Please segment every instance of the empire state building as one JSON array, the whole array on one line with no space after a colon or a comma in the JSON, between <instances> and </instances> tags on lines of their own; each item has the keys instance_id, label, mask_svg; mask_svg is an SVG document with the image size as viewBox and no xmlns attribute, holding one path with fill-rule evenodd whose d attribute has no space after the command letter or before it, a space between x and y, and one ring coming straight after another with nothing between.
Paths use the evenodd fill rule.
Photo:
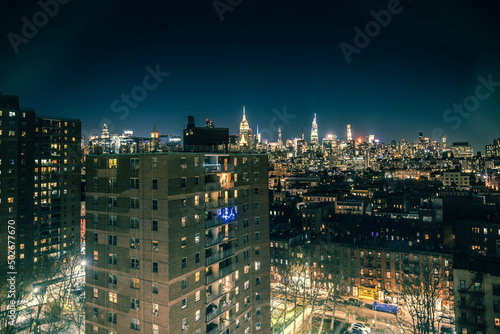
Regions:
<instances>
[{"instance_id":1,"label":"empire state building","mask_svg":"<svg viewBox=\"0 0 500 334\"><path fill-rule=\"evenodd\" d=\"M311 144L316 145L318 145L319 141L318 140L318 126L316 120L316 114L314 114L314 118L312 123L311 132Z\"/></svg>"},{"instance_id":2,"label":"empire state building","mask_svg":"<svg viewBox=\"0 0 500 334\"><path fill-rule=\"evenodd\" d=\"M239 143L240 147L252 147L252 131L246 118L245 106L243 106L243 118L240 124L240 138Z\"/></svg>"}]
</instances>

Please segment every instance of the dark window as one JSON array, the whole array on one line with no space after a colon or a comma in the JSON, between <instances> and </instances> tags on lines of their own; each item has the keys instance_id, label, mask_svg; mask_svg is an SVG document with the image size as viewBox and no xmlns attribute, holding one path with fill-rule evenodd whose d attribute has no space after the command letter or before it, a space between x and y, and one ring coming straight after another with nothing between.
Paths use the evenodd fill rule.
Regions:
<instances>
[{"instance_id":1,"label":"dark window","mask_svg":"<svg viewBox=\"0 0 500 334\"><path fill-rule=\"evenodd\" d=\"M153 178L152 181L152 189L158 189L158 180L157 178Z\"/></svg>"},{"instance_id":2,"label":"dark window","mask_svg":"<svg viewBox=\"0 0 500 334\"><path fill-rule=\"evenodd\" d=\"M108 245L112 245L116 246L117 244L117 236L113 235L109 235L108 238Z\"/></svg>"},{"instance_id":3,"label":"dark window","mask_svg":"<svg viewBox=\"0 0 500 334\"><path fill-rule=\"evenodd\" d=\"M181 281L181 289L186 289L187 287L187 278L183 278Z\"/></svg>"},{"instance_id":4,"label":"dark window","mask_svg":"<svg viewBox=\"0 0 500 334\"><path fill-rule=\"evenodd\" d=\"M108 318L108 322L114 323L115 325L117 322L117 314L115 313L109 313Z\"/></svg>"},{"instance_id":5,"label":"dark window","mask_svg":"<svg viewBox=\"0 0 500 334\"><path fill-rule=\"evenodd\" d=\"M139 179L137 178L131 178L130 181L130 188L133 189L139 189Z\"/></svg>"},{"instance_id":6,"label":"dark window","mask_svg":"<svg viewBox=\"0 0 500 334\"><path fill-rule=\"evenodd\" d=\"M139 167L139 159L137 158L131 158L130 161L130 169L138 169Z\"/></svg>"},{"instance_id":7,"label":"dark window","mask_svg":"<svg viewBox=\"0 0 500 334\"><path fill-rule=\"evenodd\" d=\"M158 221L156 220L152 220L152 231L158 231Z\"/></svg>"},{"instance_id":8,"label":"dark window","mask_svg":"<svg viewBox=\"0 0 500 334\"><path fill-rule=\"evenodd\" d=\"M111 284L117 284L117 275L115 274L109 274L108 281Z\"/></svg>"},{"instance_id":9,"label":"dark window","mask_svg":"<svg viewBox=\"0 0 500 334\"><path fill-rule=\"evenodd\" d=\"M134 269L139 269L139 259L135 258L131 258L130 261L130 267Z\"/></svg>"}]
</instances>

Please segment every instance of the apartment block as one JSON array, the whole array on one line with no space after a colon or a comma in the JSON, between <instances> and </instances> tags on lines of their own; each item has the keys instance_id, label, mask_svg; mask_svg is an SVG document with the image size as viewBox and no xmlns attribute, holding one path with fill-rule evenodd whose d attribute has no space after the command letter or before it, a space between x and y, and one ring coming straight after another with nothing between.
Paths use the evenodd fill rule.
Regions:
<instances>
[{"instance_id":1,"label":"apartment block","mask_svg":"<svg viewBox=\"0 0 500 334\"><path fill-rule=\"evenodd\" d=\"M479 334L487 334L499 332L500 326L500 272L497 259L481 256L457 256L454 266L454 281L456 332L464 334L474 333Z\"/></svg>"},{"instance_id":2,"label":"apartment block","mask_svg":"<svg viewBox=\"0 0 500 334\"><path fill-rule=\"evenodd\" d=\"M3 245L7 245L7 225L13 227L16 246L15 262L18 275L35 278L42 269L44 257L58 258L67 250L79 247L80 237L80 212L81 190L80 164L81 152L80 148L81 124L80 120L55 117L37 116L33 110L26 110L19 107L19 97L0 94L0 227L2 231L0 241ZM0 253L3 259L7 258L5 246Z\"/></svg>"},{"instance_id":3,"label":"apartment block","mask_svg":"<svg viewBox=\"0 0 500 334\"><path fill-rule=\"evenodd\" d=\"M86 162L86 237L88 258L86 292L86 333L189 333L204 334L270 332L270 297L268 163L267 154L211 154L187 152L159 153L104 155L88 155Z\"/></svg>"}]
</instances>

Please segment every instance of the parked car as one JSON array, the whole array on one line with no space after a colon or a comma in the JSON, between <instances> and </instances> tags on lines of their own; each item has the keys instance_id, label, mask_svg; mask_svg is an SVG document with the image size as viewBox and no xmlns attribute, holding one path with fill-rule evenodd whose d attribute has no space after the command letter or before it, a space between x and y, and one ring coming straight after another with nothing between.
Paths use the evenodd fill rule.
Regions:
<instances>
[{"instance_id":1,"label":"parked car","mask_svg":"<svg viewBox=\"0 0 500 334\"><path fill-rule=\"evenodd\" d=\"M351 297L351 298L348 299L348 303L355 306L359 306L363 305L363 303L357 299Z\"/></svg>"},{"instance_id":2,"label":"parked car","mask_svg":"<svg viewBox=\"0 0 500 334\"><path fill-rule=\"evenodd\" d=\"M450 327L446 326L441 326L441 329L440 334L456 334L456 331Z\"/></svg>"},{"instance_id":3,"label":"parked car","mask_svg":"<svg viewBox=\"0 0 500 334\"><path fill-rule=\"evenodd\" d=\"M437 320L438 322L451 324L455 323L455 319L451 316L444 315L440 315Z\"/></svg>"},{"instance_id":4,"label":"parked car","mask_svg":"<svg viewBox=\"0 0 500 334\"><path fill-rule=\"evenodd\" d=\"M368 327L360 323L354 323L349 327L349 331L352 332L356 331L364 333L370 333L371 331L370 327Z\"/></svg>"}]
</instances>

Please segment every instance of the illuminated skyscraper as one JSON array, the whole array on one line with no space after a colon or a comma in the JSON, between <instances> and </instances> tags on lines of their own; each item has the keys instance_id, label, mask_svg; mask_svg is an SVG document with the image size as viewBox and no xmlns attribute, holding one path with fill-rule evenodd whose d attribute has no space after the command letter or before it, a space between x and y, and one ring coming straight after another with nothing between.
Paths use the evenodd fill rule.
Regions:
<instances>
[{"instance_id":1,"label":"illuminated skyscraper","mask_svg":"<svg viewBox=\"0 0 500 334\"><path fill-rule=\"evenodd\" d=\"M352 137L351 126L350 124L347 124L347 141L352 141Z\"/></svg>"},{"instance_id":2,"label":"illuminated skyscraper","mask_svg":"<svg viewBox=\"0 0 500 334\"><path fill-rule=\"evenodd\" d=\"M281 129L281 125L279 125L278 128L278 149L282 150L281 149L283 148L282 135Z\"/></svg>"},{"instance_id":3,"label":"illuminated skyscraper","mask_svg":"<svg viewBox=\"0 0 500 334\"><path fill-rule=\"evenodd\" d=\"M243 106L243 118L240 124L240 140L239 145L242 146L247 146L247 147L252 145L252 139L249 124L247 120L246 119L246 115L245 106Z\"/></svg>"},{"instance_id":4,"label":"illuminated skyscraper","mask_svg":"<svg viewBox=\"0 0 500 334\"><path fill-rule=\"evenodd\" d=\"M154 125L154 129L151 131L150 136L151 137L150 148L149 148L151 152L157 151L159 147L159 133L156 128L156 125Z\"/></svg>"},{"instance_id":5,"label":"illuminated skyscraper","mask_svg":"<svg viewBox=\"0 0 500 334\"><path fill-rule=\"evenodd\" d=\"M317 145L318 143L318 128L316 120L316 114L314 114L314 118L312 122L311 133L311 144Z\"/></svg>"}]
</instances>

